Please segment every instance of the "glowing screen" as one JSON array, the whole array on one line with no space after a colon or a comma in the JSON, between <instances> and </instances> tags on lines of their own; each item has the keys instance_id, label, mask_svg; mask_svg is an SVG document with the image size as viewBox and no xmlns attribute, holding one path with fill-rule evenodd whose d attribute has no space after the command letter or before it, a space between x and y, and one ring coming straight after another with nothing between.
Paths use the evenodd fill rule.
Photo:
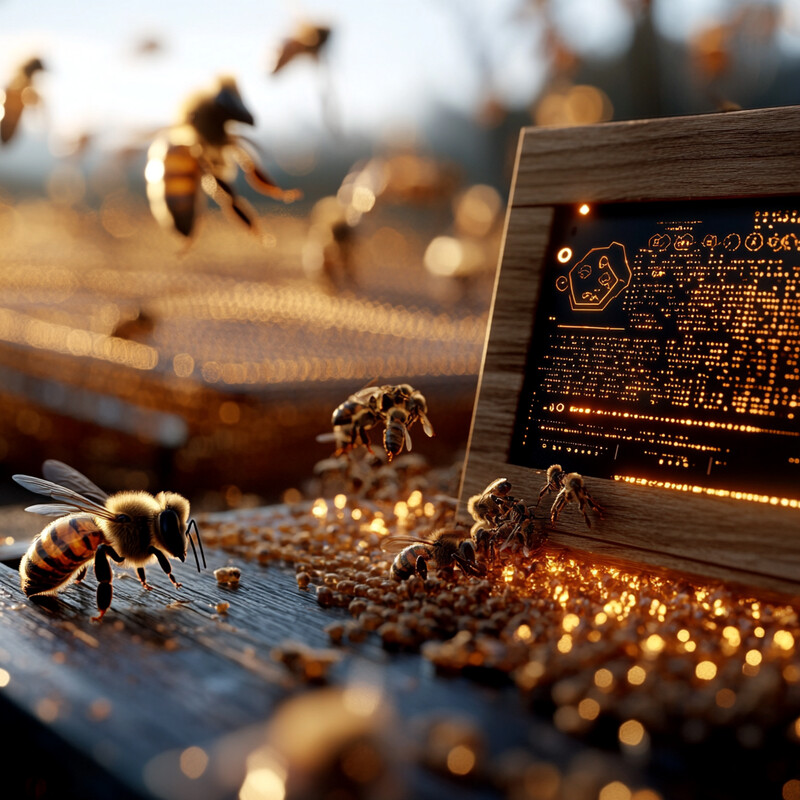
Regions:
<instances>
[{"instance_id":1,"label":"glowing screen","mask_svg":"<svg viewBox=\"0 0 800 800\"><path fill-rule=\"evenodd\" d=\"M558 207L556 211L509 458L510 463L542 469L553 463L585 474L797 507L800 490L800 198L722 202L608 205L591 208Z\"/></svg>"}]
</instances>

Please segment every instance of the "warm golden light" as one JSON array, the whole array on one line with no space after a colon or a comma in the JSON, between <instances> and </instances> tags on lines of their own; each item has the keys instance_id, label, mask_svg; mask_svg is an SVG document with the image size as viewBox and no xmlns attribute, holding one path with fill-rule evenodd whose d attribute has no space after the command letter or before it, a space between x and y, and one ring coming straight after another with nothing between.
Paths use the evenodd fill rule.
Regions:
<instances>
[{"instance_id":1,"label":"warm golden light","mask_svg":"<svg viewBox=\"0 0 800 800\"><path fill-rule=\"evenodd\" d=\"M464 745L457 745L448 752L447 759L447 768L453 774L461 776L469 774L474 768L476 761L476 756L472 749Z\"/></svg>"},{"instance_id":2,"label":"warm golden light","mask_svg":"<svg viewBox=\"0 0 800 800\"><path fill-rule=\"evenodd\" d=\"M591 209L589 205L584 203L580 206L578 210L581 215L585 216L589 214Z\"/></svg>"},{"instance_id":3,"label":"warm golden light","mask_svg":"<svg viewBox=\"0 0 800 800\"><path fill-rule=\"evenodd\" d=\"M593 721L599 716L600 710L600 706L598 702L591 698L586 698L578 704L578 712L582 719Z\"/></svg>"},{"instance_id":4,"label":"warm golden light","mask_svg":"<svg viewBox=\"0 0 800 800\"><path fill-rule=\"evenodd\" d=\"M563 630L567 633L574 631L580 624L580 618L576 614L570 613L566 614L562 622Z\"/></svg>"},{"instance_id":5,"label":"warm golden light","mask_svg":"<svg viewBox=\"0 0 800 800\"><path fill-rule=\"evenodd\" d=\"M636 720L629 720L621 724L618 733L619 741L624 745L632 747L638 746L643 742L645 735L645 730L642 724Z\"/></svg>"},{"instance_id":6,"label":"warm golden light","mask_svg":"<svg viewBox=\"0 0 800 800\"><path fill-rule=\"evenodd\" d=\"M745 659L746 663L751 666L758 666L761 664L763 656L760 650L752 649L746 652Z\"/></svg>"},{"instance_id":7,"label":"warm golden light","mask_svg":"<svg viewBox=\"0 0 800 800\"><path fill-rule=\"evenodd\" d=\"M741 643L741 637L737 628L733 626L726 626L723 630L723 636L731 647L738 647Z\"/></svg>"},{"instance_id":8,"label":"warm golden light","mask_svg":"<svg viewBox=\"0 0 800 800\"><path fill-rule=\"evenodd\" d=\"M209 760L208 756L202 748L196 746L192 746L181 752L179 761L181 772L187 777L193 780L200 778L206 770Z\"/></svg>"},{"instance_id":9,"label":"warm golden light","mask_svg":"<svg viewBox=\"0 0 800 800\"><path fill-rule=\"evenodd\" d=\"M0 688L3 688L9 685L10 679L10 674L7 670L0 668Z\"/></svg>"},{"instance_id":10,"label":"warm golden light","mask_svg":"<svg viewBox=\"0 0 800 800\"><path fill-rule=\"evenodd\" d=\"M248 771L239 793L239 800L284 800L285 794L285 783L282 777L273 770L267 767L261 767Z\"/></svg>"},{"instance_id":11,"label":"warm golden light","mask_svg":"<svg viewBox=\"0 0 800 800\"><path fill-rule=\"evenodd\" d=\"M782 800L800 800L800 780L792 779L785 783L782 789Z\"/></svg>"},{"instance_id":12,"label":"warm golden light","mask_svg":"<svg viewBox=\"0 0 800 800\"><path fill-rule=\"evenodd\" d=\"M643 643L643 649L646 653L653 654L660 653L664 648L666 643L662 637L657 634L651 634Z\"/></svg>"},{"instance_id":13,"label":"warm golden light","mask_svg":"<svg viewBox=\"0 0 800 800\"><path fill-rule=\"evenodd\" d=\"M557 256L557 260L561 263L568 263L573 256L573 252L571 248L567 247L563 247L558 251Z\"/></svg>"},{"instance_id":14,"label":"warm golden light","mask_svg":"<svg viewBox=\"0 0 800 800\"><path fill-rule=\"evenodd\" d=\"M716 677L717 671L717 666L712 661L705 660L698 663L695 669L695 673L698 678L702 680L709 681Z\"/></svg>"},{"instance_id":15,"label":"warm golden light","mask_svg":"<svg viewBox=\"0 0 800 800\"><path fill-rule=\"evenodd\" d=\"M598 800L631 800L632 795L630 790L623 782L615 781L604 786L600 791L598 795Z\"/></svg>"},{"instance_id":16,"label":"warm golden light","mask_svg":"<svg viewBox=\"0 0 800 800\"><path fill-rule=\"evenodd\" d=\"M610 670L604 668L596 670L594 677L594 682L597 687L602 689L606 689L611 687L614 681L614 677Z\"/></svg>"},{"instance_id":17,"label":"warm golden light","mask_svg":"<svg viewBox=\"0 0 800 800\"><path fill-rule=\"evenodd\" d=\"M327 517L328 511L328 506L326 501L322 498L318 498L314 503L312 507L311 512L316 518L321 520Z\"/></svg>"},{"instance_id":18,"label":"warm golden light","mask_svg":"<svg viewBox=\"0 0 800 800\"><path fill-rule=\"evenodd\" d=\"M639 685L643 684L646 678L646 672L642 667L635 665L628 670L627 677L628 682L632 685Z\"/></svg>"}]
</instances>

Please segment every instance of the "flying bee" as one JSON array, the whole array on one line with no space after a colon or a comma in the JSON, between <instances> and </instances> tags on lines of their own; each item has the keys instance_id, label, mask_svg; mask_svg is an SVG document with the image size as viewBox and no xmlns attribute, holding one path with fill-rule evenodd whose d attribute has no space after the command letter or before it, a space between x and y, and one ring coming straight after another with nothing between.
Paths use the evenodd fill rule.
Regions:
<instances>
[{"instance_id":1,"label":"flying bee","mask_svg":"<svg viewBox=\"0 0 800 800\"><path fill-rule=\"evenodd\" d=\"M329 39L331 32L330 26L316 25L304 22L297 26L293 36L283 42L272 69L272 74L276 74L297 57L304 56L317 60Z\"/></svg>"},{"instance_id":2,"label":"flying bee","mask_svg":"<svg viewBox=\"0 0 800 800\"><path fill-rule=\"evenodd\" d=\"M34 75L40 71L44 71L45 67L41 59L35 57L28 60L19 66L2 94L2 115L0 115L0 142L5 143L10 141L16 130L23 111L26 106L34 105L39 102L39 97L33 86Z\"/></svg>"},{"instance_id":3,"label":"flying bee","mask_svg":"<svg viewBox=\"0 0 800 800\"><path fill-rule=\"evenodd\" d=\"M242 169L249 184L262 194L289 203L301 198L300 190L282 190L262 169L242 137L228 131L228 123L236 122L254 126L254 118L243 101L233 78L222 78L210 92L201 93L189 99L182 110L178 123L154 141L149 150L146 169L147 191L152 213L161 224L188 237L192 232L197 213L201 189L225 210L234 214L249 228L257 232L255 211L234 192L232 185L238 168Z\"/></svg>"},{"instance_id":4,"label":"flying bee","mask_svg":"<svg viewBox=\"0 0 800 800\"><path fill-rule=\"evenodd\" d=\"M370 383L352 395L335 409L332 415L333 435L338 447L337 453L341 453L359 444L363 444L372 452L367 431L382 421L385 425L383 440L389 462L401 452L404 446L410 451L413 445L408 430L418 418L422 421L423 427L428 436L434 436L432 425L427 417L427 406L424 396L408 384L374 386ZM332 437L325 434L317 437L318 441L324 441Z\"/></svg>"},{"instance_id":5,"label":"flying bee","mask_svg":"<svg viewBox=\"0 0 800 800\"><path fill-rule=\"evenodd\" d=\"M561 465L557 464L550 465L546 472L546 482L540 491L535 508L537 508L545 494L549 494L553 492L558 492L564 485L564 480L567 473L563 471Z\"/></svg>"},{"instance_id":6,"label":"flying bee","mask_svg":"<svg viewBox=\"0 0 800 800\"><path fill-rule=\"evenodd\" d=\"M561 512L567 503L572 502L578 503L579 509L583 515L587 526L591 529L591 523L587 511L587 507L593 509L601 519L603 509L593 498L586 487L583 478L580 474L572 472L567 474L564 478L562 487L558 493L551 509L551 523L555 524Z\"/></svg>"},{"instance_id":7,"label":"flying bee","mask_svg":"<svg viewBox=\"0 0 800 800\"><path fill-rule=\"evenodd\" d=\"M444 528L433 532L428 539L402 536L388 537L381 542L381 549L386 552L398 552L390 568L390 576L397 581L404 580L416 574L425 579L428 574L427 562L431 561L438 571L452 570L457 565L465 575L479 576L484 573L477 563L475 545L462 529Z\"/></svg>"},{"instance_id":8,"label":"flying bee","mask_svg":"<svg viewBox=\"0 0 800 800\"><path fill-rule=\"evenodd\" d=\"M369 384L351 395L332 412L331 422L333 429L332 437L337 445L336 454L341 454L362 443L371 452L371 443L367 432L382 420L382 413L378 407L377 388ZM324 434L316 438L320 441L326 441L331 436Z\"/></svg>"},{"instance_id":9,"label":"flying bee","mask_svg":"<svg viewBox=\"0 0 800 800\"><path fill-rule=\"evenodd\" d=\"M153 588L146 582L144 567L154 559L176 587L181 586L172 574L169 558L185 559L188 539L194 553L198 571L201 567L190 531L193 526L205 568L205 562L201 539L195 521L189 519L190 507L188 500L174 492L161 492L154 496L142 491L123 491L109 495L76 470L59 461L49 460L43 464L44 479L23 475L12 476L17 483L35 493L51 497L56 503L29 506L26 510L46 516L57 516L35 538L19 564L21 586L26 596L57 593L72 581L82 581L92 560L97 581L97 614L92 621L99 621L110 607L113 594L111 569L108 559L136 568L138 577L145 590Z\"/></svg>"}]
</instances>

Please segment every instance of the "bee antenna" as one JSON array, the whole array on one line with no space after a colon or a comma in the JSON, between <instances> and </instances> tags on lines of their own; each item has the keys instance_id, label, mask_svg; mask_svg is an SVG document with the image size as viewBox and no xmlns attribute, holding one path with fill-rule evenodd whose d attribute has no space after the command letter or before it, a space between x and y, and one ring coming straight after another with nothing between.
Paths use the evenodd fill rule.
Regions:
<instances>
[{"instance_id":1,"label":"bee antenna","mask_svg":"<svg viewBox=\"0 0 800 800\"><path fill-rule=\"evenodd\" d=\"M203 563L203 568L206 568L206 562L203 549L202 542L197 525L194 519L191 518L187 526L187 535L193 550L197 566L198 572L200 572L200 566L195 545L190 533L193 526Z\"/></svg>"}]
</instances>

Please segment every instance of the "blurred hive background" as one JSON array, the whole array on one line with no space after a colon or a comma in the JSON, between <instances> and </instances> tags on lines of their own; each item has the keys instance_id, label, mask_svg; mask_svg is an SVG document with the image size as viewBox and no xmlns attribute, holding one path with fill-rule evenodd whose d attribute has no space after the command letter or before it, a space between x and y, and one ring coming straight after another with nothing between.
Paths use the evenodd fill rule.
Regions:
<instances>
[{"instance_id":1,"label":"blurred hive background","mask_svg":"<svg viewBox=\"0 0 800 800\"><path fill-rule=\"evenodd\" d=\"M209 509L276 500L305 480L332 449L315 437L329 430L332 409L367 382L409 382L425 394L437 438L415 437L415 450L437 463L451 463L466 445L519 129L525 125L565 125L800 103L800 0L425 0L404 3L236 1L224 5L139 2L133 12L116 3L3 0L0 4L0 85L4 86L0 188L0 498L17 500L8 478L15 472L37 472L48 456L69 462L109 488L174 488ZM301 189L304 199L289 206L261 196L237 176L234 190L255 210L259 234L208 201L189 240L161 228L149 211L144 176L148 146L173 123L185 98L224 74L234 76L255 125L232 127L280 187Z\"/></svg>"}]
</instances>

